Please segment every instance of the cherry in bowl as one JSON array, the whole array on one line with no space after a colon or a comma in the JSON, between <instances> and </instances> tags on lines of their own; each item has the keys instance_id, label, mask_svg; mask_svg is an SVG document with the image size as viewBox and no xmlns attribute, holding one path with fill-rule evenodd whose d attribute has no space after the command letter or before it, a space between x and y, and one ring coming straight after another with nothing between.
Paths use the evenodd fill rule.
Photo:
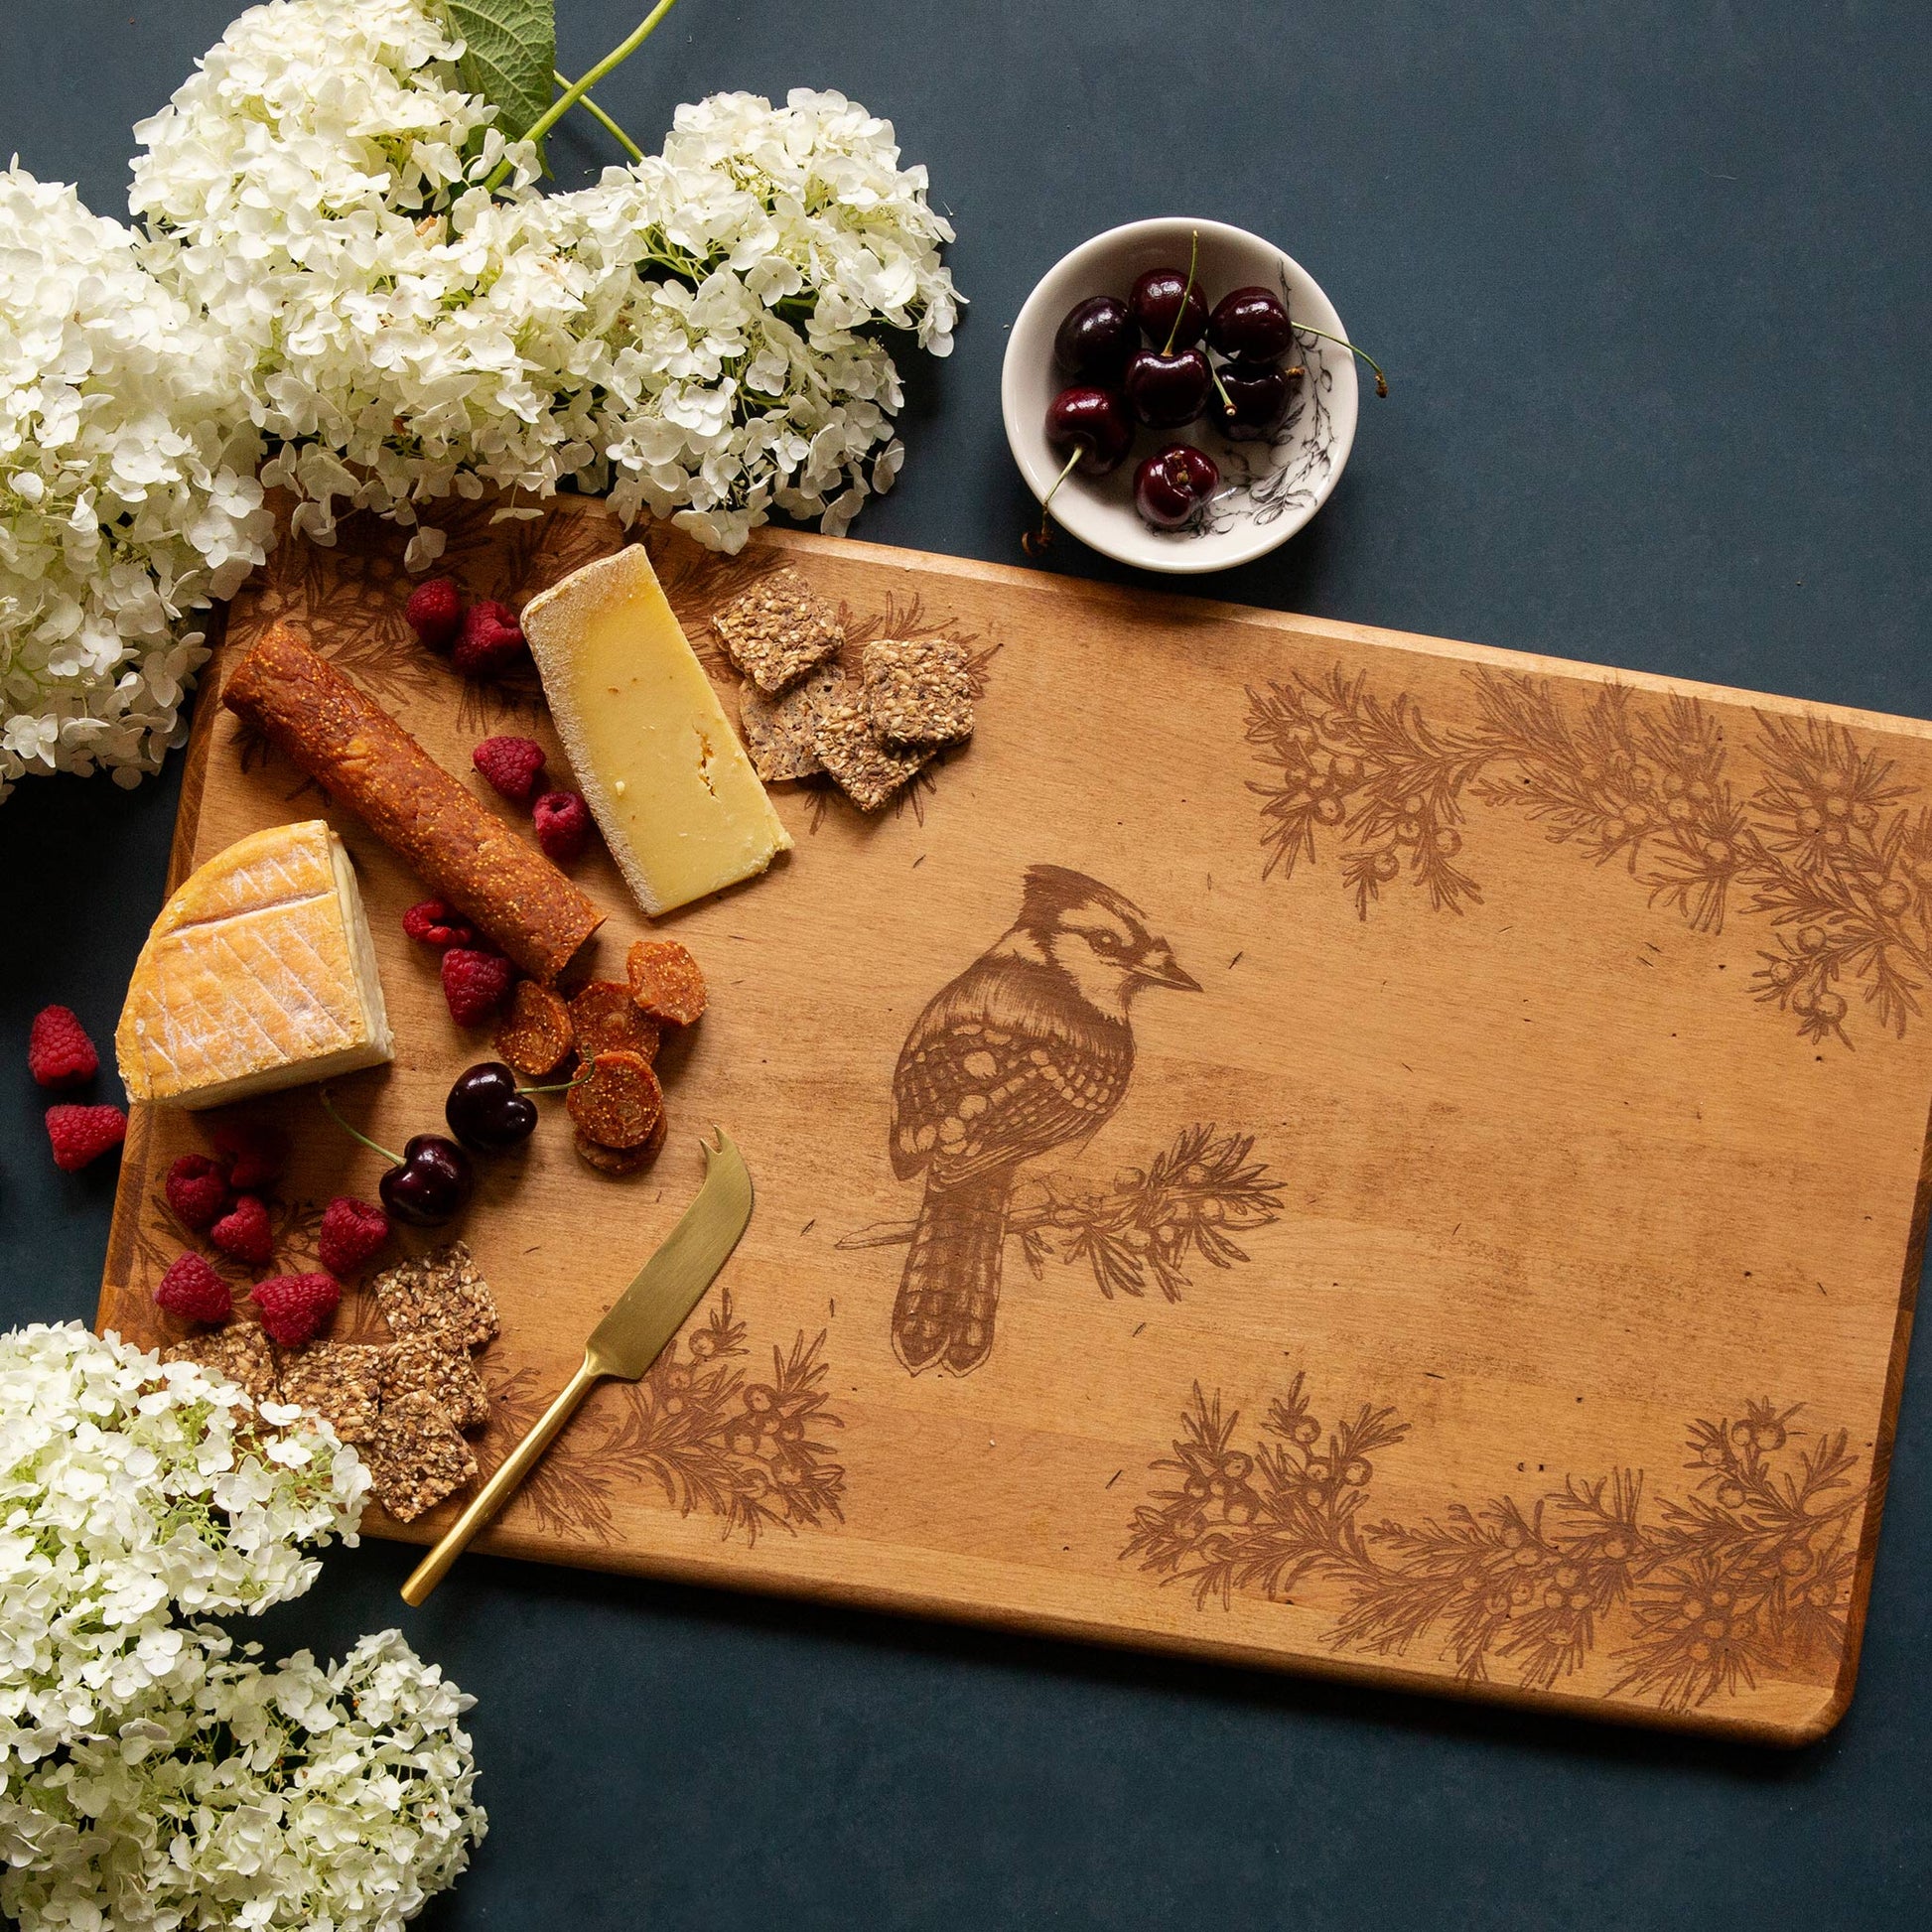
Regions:
<instances>
[{"instance_id":1,"label":"cherry in bowl","mask_svg":"<svg viewBox=\"0 0 1932 1932\"><path fill-rule=\"evenodd\" d=\"M1212 389L1212 371L1205 353L1196 346L1170 353L1146 347L1136 352L1128 364L1125 386L1126 400L1137 421L1156 428L1176 428L1196 420L1206 409Z\"/></svg>"},{"instance_id":2,"label":"cherry in bowl","mask_svg":"<svg viewBox=\"0 0 1932 1932\"><path fill-rule=\"evenodd\" d=\"M1115 295L1098 295L1076 304L1061 321L1054 340L1054 357L1061 369L1081 383L1104 387L1118 385L1135 350L1141 345L1141 333L1127 302Z\"/></svg>"},{"instance_id":3,"label":"cherry in bowl","mask_svg":"<svg viewBox=\"0 0 1932 1932\"><path fill-rule=\"evenodd\" d=\"M1252 362L1272 361L1289 354L1295 345L1295 334L1287 306L1278 294L1260 285L1238 288L1217 302L1207 326L1207 342L1220 355Z\"/></svg>"},{"instance_id":4,"label":"cherry in bowl","mask_svg":"<svg viewBox=\"0 0 1932 1932\"><path fill-rule=\"evenodd\" d=\"M1127 456L1133 442L1134 426L1122 397L1113 389L1077 384L1061 390L1047 408L1045 424L1046 442L1069 458L1077 474L1097 478L1111 474Z\"/></svg>"},{"instance_id":5,"label":"cherry in bowl","mask_svg":"<svg viewBox=\"0 0 1932 1932\"><path fill-rule=\"evenodd\" d=\"M1218 468L1206 453L1188 444L1174 444L1142 462L1135 479L1135 504L1143 519L1157 530L1175 530L1185 526L1215 492L1221 481Z\"/></svg>"},{"instance_id":6,"label":"cherry in bowl","mask_svg":"<svg viewBox=\"0 0 1932 1932\"><path fill-rule=\"evenodd\" d=\"M1208 328L1208 308L1197 278L1192 272L1169 267L1150 270L1137 278L1127 303L1131 314L1148 344L1167 349L1182 349L1199 343Z\"/></svg>"},{"instance_id":7,"label":"cherry in bowl","mask_svg":"<svg viewBox=\"0 0 1932 1932\"><path fill-rule=\"evenodd\" d=\"M1253 363L1232 360L1216 371L1216 389L1211 414L1217 430L1231 442L1258 441L1273 435L1287 416L1296 378L1277 362Z\"/></svg>"}]
</instances>

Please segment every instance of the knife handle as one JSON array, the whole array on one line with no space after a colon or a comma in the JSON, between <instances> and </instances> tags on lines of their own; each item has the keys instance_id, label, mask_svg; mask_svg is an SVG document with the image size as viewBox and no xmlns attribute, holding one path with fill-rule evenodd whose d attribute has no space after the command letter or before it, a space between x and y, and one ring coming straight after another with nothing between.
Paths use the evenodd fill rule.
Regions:
<instances>
[{"instance_id":1,"label":"knife handle","mask_svg":"<svg viewBox=\"0 0 1932 1932\"><path fill-rule=\"evenodd\" d=\"M587 1356L567 1385L409 1577L401 1591L404 1602L419 1607L473 1538L503 1506L602 1375Z\"/></svg>"}]
</instances>

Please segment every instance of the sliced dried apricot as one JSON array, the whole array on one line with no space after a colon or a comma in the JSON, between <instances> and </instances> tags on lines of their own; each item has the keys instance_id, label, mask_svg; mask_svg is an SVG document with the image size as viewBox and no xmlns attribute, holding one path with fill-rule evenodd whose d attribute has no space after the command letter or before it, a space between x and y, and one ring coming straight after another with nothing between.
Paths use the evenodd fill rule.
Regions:
<instances>
[{"instance_id":1,"label":"sliced dried apricot","mask_svg":"<svg viewBox=\"0 0 1932 1932\"><path fill-rule=\"evenodd\" d=\"M666 1117L660 1112L658 1121L645 1142L634 1148L622 1149L608 1147L593 1139L580 1128L574 1131L575 1152L585 1163L600 1173L613 1175L624 1175L635 1172L653 1161L666 1137Z\"/></svg>"},{"instance_id":2,"label":"sliced dried apricot","mask_svg":"<svg viewBox=\"0 0 1932 1932\"><path fill-rule=\"evenodd\" d=\"M531 979L519 980L512 995L508 1016L494 1037L498 1057L524 1076L536 1078L554 1071L572 1051L577 1037L569 1007L559 995Z\"/></svg>"},{"instance_id":3,"label":"sliced dried apricot","mask_svg":"<svg viewBox=\"0 0 1932 1932\"><path fill-rule=\"evenodd\" d=\"M587 1059L608 1051L634 1052L649 1062L655 1059L660 1037L658 1022L634 1005L627 985L615 981L591 981L572 998L569 1009L579 1050Z\"/></svg>"},{"instance_id":4,"label":"sliced dried apricot","mask_svg":"<svg viewBox=\"0 0 1932 1932\"><path fill-rule=\"evenodd\" d=\"M612 1051L597 1054L590 1074L573 1085L565 1102L571 1118L588 1137L608 1148L628 1149L644 1145L662 1115L662 1092L650 1063L635 1052Z\"/></svg>"},{"instance_id":5,"label":"sliced dried apricot","mask_svg":"<svg viewBox=\"0 0 1932 1932\"><path fill-rule=\"evenodd\" d=\"M701 970L691 953L677 941L639 941L632 945L627 960L630 994L637 1007L648 1016L680 1026L694 1025L706 1009L706 984Z\"/></svg>"}]
</instances>

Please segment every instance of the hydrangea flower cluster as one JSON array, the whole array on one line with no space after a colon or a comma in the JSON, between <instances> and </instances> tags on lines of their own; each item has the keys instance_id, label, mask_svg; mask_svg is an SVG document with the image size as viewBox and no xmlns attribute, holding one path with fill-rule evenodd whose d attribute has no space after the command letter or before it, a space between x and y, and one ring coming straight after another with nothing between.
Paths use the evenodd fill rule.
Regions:
<instances>
[{"instance_id":1,"label":"hydrangea flower cluster","mask_svg":"<svg viewBox=\"0 0 1932 1932\"><path fill-rule=\"evenodd\" d=\"M88 213L69 187L42 184L16 166L0 174L0 798L22 774L108 769L125 785L154 770L180 735L179 705L207 653L203 635L184 622L192 609L231 593L263 555L272 527L255 476L260 442L234 401L243 379L241 351L143 266L141 240L123 225Z\"/></svg>"},{"instance_id":2,"label":"hydrangea flower cluster","mask_svg":"<svg viewBox=\"0 0 1932 1932\"><path fill-rule=\"evenodd\" d=\"M0 1907L26 1927L331 1926L337 1932L395 1927L461 1870L485 1822L472 1800L475 1765L458 1720L471 1703L391 1631L362 1640L341 1666L325 1671L305 1652L270 1667L203 1616L257 1611L304 1592L320 1567L306 1551L354 1534L368 1477L357 1455L300 1409L254 1404L233 1384L68 1323L0 1335Z\"/></svg>"},{"instance_id":3,"label":"hydrangea flower cluster","mask_svg":"<svg viewBox=\"0 0 1932 1932\"><path fill-rule=\"evenodd\" d=\"M296 528L327 542L340 515L362 506L411 525L435 499L491 488L539 499L565 483L610 492L621 513L667 515L705 542L735 551L773 505L839 530L899 467L891 421L901 401L897 367L877 332L904 330L935 355L948 353L959 301L938 253L952 229L927 204L924 170L900 169L892 127L835 93L794 92L782 109L744 93L681 108L663 153L572 194L538 196L530 147L506 147L485 103L462 91L454 65L462 48L420 0L275 0L241 16L164 111L140 126L132 206L161 243L170 284L252 350L252 419L275 449L263 477L297 492ZM423 527L410 547L415 566L439 553L441 533ZM484 185L507 160L514 178L500 199Z\"/></svg>"}]
</instances>

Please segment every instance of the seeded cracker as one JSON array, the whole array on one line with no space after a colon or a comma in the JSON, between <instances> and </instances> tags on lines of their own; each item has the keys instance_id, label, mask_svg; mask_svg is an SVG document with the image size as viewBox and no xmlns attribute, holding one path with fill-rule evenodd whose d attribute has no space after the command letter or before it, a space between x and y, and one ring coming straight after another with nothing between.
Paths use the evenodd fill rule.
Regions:
<instances>
[{"instance_id":1,"label":"seeded cracker","mask_svg":"<svg viewBox=\"0 0 1932 1932\"><path fill-rule=\"evenodd\" d=\"M221 1330L185 1339L162 1350L163 1362L190 1361L238 1383L256 1403L277 1399L278 1375L272 1344L258 1323L234 1320Z\"/></svg>"},{"instance_id":2,"label":"seeded cracker","mask_svg":"<svg viewBox=\"0 0 1932 1932\"><path fill-rule=\"evenodd\" d=\"M974 728L973 692L965 652L960 645L941 639L907 641L882 640L868 644L863 651L863 703L874 734L890 745L931 745L955 742L970 736Z\"/></svg>"},{"instance_id":3,"label":"seeded cracker","mask_svg":"<svg viewBox=\"0 0 1932 1932\"><path fill-rule=\"evenodd\" d=\"M932 746L895 753L874 737L863 709L848 702L833 708L817 729L815 747L824 765L847 795L865 812L877 810L934 755Z\"/></svg>"},{"instance_id":4,"label":"seeded cracker","mask_svg":"<svg viewBox=\"0 0 1932 1932\"><path fill-rule=\"evenodd\" d=\"M808 777L824 769L813 741L819 724L832 708L852 695L840 667L832 664L775 699L766 699L750 682L740 687L739 697L742 733L755 772L766 783Z\"/></svg>"},{"instance_id":5,"label":"seeded cracker","mask_svg":"<svg viewBox=\"0 0 1932 1932\"><path fill-rule=\"evenodd\" d=\"M479 1428L489 1420L488 1394L467 1351L450 1351L430 1332L416 1331L381 1352L381 1392L384 1405L405 1394L427 1395L447 1413L459 1429Z\"/></svg>"},{"instance_id":6,"label":"seeded cracker","mask_svg":"<svg viewBox=\"0 0 1932 1932\"><path fill-rule=\"evenodd\" d=\"M381 1397L384 1358L392 1351L374 1345L316 1341L296 1350L280 1352L280 1399L313 1412L329 1424L344 1443L365 1445L376 1433Z\"/></svg>"},{"instance_id":7,"label":"seeded cracker","mask_svg":"<svg viewBox=\"0 0 1932 1932\"><path fill-rule=\"evenodd\" d=\"M812 592L796 570L784 569L772 573L714 617L713 625L732 663L766 696L774 696L835 654L843 640L835 611Z\"/></svg>"},{"instance_id":8,"label":"seeded cracker","mask_svg":"<svg viewBox=\"0 0 1932 1932\"><path fill-rule=\"evenodd\" d=\"M374 1495L386 1512L398 1521L407 1523L476 1477L479 1469L473 1452L442 1406L425 1394L409 1392L386 1399L375 1435L364 1452Z\"/></svg>"},{"instance_id":9,"label":"seeded cracker","mask_svg":"<svg viewBox=\"0 0 1932 1932\"><path fill-rule=\"evenodd\" d=\"M481 1346L498 1333L498 1319L494 1302L466 1244L458 1240L424 1257L402 1263L377 1276L371 1286L390 1329L399 1336L423 1330L435 1334L454 1352Z\"/></svg>"}]
</instances>

